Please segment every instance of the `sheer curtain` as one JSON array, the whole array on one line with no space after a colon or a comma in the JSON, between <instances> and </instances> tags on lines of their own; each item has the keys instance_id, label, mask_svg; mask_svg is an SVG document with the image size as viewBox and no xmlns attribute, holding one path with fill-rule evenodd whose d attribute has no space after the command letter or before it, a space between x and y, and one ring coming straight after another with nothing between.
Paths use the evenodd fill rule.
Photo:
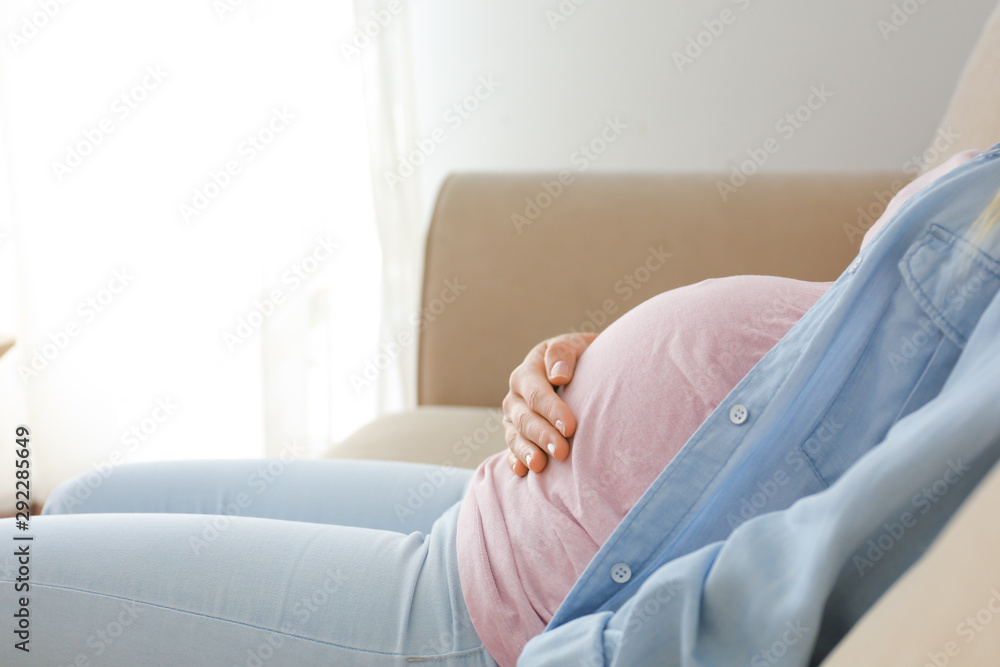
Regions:
<instances>
[{"instance_id":1,"label":"sheer curtain","mask_svg":"<svg viewBox=\"0 0 1000 667\"><path fill-rule=\"evenodd\" d=\"M383 255L381 328L378 353L358 368L354 380L358 392L377 392L380 413L414 407L416 403L417 346L423 252L424 226L422 218L421 175L419 168L409 169L400 165L416 147L416 127L410 32L410 2L377 0L356 0L356 27L339 45L346 61L360 63L364 69L365 91L371 149L371 169L380 239Z\"/></svg>"},{"instance_id":2,"label":"sheer curtain","mask_svg":"<svg viewBox=\"0 0 1000 667\"><path fill-rule=\"evenodd\" d=\"M377 414L379 391L359 391L352 378L379 354L380 294L400 280L390 274L383 285L373 193L361 63L345 58L336 40L353 34L354 10L351 3L314 0L186 0L164 4L108 0L72 3L9 0L0 11L5 42L0 48L0 333L16 336L19 344L0 361L0 439L24 422L34 430L34 482L38 498L66 477L92 470L95 485L123 461L317 454Z\"/></svg>"}]
</instances>

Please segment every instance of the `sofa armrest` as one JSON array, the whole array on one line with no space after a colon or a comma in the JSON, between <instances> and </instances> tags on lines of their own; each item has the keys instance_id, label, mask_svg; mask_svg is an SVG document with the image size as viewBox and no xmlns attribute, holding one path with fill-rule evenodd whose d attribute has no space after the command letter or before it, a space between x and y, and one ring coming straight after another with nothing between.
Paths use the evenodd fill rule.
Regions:
<instances>
[{"instance_id":1,"label":"sofa armrest","mask_svg":"<svg viewBox=\"0 0 1000 667\"><path fill-rule=\"evenodd\" d=\"M323 456L329 458L367 459L405 461L463 468L475 468L489 456L507 448L500 410L477 407L425 406L414 409L383 415L365 425L326 451Z\"/></svg>"},{"instance_id":2,"label":"sofa armrest","mask_svg":"<svg viewBox=\"0 0 1000 667\"><path fill-rule=\"evenodd\" d=\"M449 177L441 188L427 238L422 301L423 312L418 355L418 403L422 405L461 405L498 406L506 392L509 373L535 344L548 337L570 331L600 331L627 310L663 291L709 278L745 274L777 275L813 281L834 280L855 256L864 232L884 209L884 203L910 179L899 172L844 173L757 174L735 191L720 193L718 175L680 174L582 174L565 185L554 175L461 174Z\"/></svg>"}]
</instances>

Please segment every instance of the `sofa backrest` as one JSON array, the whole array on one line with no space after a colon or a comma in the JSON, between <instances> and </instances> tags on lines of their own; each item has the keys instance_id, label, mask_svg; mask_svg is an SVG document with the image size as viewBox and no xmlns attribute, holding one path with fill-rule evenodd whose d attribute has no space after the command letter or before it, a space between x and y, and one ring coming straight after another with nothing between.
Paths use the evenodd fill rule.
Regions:
<instances>
[{"instance_id":1,"label":"sofa backrest","mask_svg":"<svg viewBox=\"0 0 1000 667\"><path fill-rule=\"evenodd\" d=\"M537 342L564 332L602 330L629 309L666 290L715 277L745 274L777 275L813 281L834 280L855 257L862 236L907 177L901 173L757 174L723 199L718 186L727 174L575 174L572 183L561 185L556 174L460 174L449 177L440 190L427 238L423 285L423 314L418 353L418 404L498 407L507 391L509 374Z\"/></svg>"},{"instance_id":2,"label":"sofa backrest","mask_svg":"<svg viewBox=\"0 0 1000 667\"><path fill-rule=\"evenodd\" d=\"M933 139L925 154L927 161L925 170L935 167L956 153L970 148L984 149L1000 141L1000 4L991 14L964 68L935 138L939 143L935 147ZM954 142L936 138L955 136Z\"/></svg>"}]
</instances>

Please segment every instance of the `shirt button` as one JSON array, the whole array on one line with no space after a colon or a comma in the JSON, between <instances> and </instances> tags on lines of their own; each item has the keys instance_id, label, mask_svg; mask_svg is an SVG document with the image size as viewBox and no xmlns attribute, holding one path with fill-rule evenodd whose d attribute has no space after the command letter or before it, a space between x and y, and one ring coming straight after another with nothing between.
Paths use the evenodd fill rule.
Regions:
<instances>
[{"instance_id":1,"label":"shirt button","mask_svg":"<svg viewBox=\"0 0 1000 667\"><path fill-rule=\"evenodd\" d=\"M737 404L732 406L730 413L730 418L731 422L737 425L743 424L748 419L748 410L743 404Z\"/></svg>"},{"instance_id":2,"label":"shirt button","mask_svg":"<svg viewBox=\"0 0 1000 667\"><path fill-rule=\"evenodd\" d=\"M631 578L631 569L626 563L618 563L611 568L611 578L617 583L625 583Z\"/></svg>"},{"instance_id":3,"label":"shirt button","mask_svg":"<svg viewBox=\"0 0 1000 667\"><path fill-rule=\"evenodd\" d=\"M847 270L847 274L853 274L859 267L861 263L861 258L859 255L850 265Z\"/></svg>"}]
</instances>

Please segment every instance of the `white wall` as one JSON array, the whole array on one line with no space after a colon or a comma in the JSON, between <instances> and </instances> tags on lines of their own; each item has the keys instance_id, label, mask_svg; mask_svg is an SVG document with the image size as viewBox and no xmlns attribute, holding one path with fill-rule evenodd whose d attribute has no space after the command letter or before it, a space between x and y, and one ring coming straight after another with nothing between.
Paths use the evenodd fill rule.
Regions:
<instances>
[{"instance_id":1,"label":"white wall","mask_svg":"<svg viewBox=\"0 0 1000 667\"><path fill-rule=\"evenodd\" d=\"M696 2L664 2L660 0L562 0L561 7L576 10L552 28L545 12L559 9L559 0L478 3L461 0L414 0L407 6L412 32L419 136L443 127L446 138L419 170L425 220L444 174L459 170L546 170L572 168L571 157L579 145L596 137L607 117L618 117L630 127L590 168L604 170L723 170L772 136L781 147L764 165L766 170L898 168L926 146L940 120L958 75L996 0L853 0L819 3L794 0L700 0ZM834 95L790 137L775 130L775 122L807 100L811 85L824 86ZM725 9L732 20L694 62L679 70L673 56ZM501 86L457 128L444 117L449 107L474 92L480 76L492 76ZM891 21L895 6L912 13L895 15L900 29L883 34L878 21Z\"/></svg>"}]
</instances>

